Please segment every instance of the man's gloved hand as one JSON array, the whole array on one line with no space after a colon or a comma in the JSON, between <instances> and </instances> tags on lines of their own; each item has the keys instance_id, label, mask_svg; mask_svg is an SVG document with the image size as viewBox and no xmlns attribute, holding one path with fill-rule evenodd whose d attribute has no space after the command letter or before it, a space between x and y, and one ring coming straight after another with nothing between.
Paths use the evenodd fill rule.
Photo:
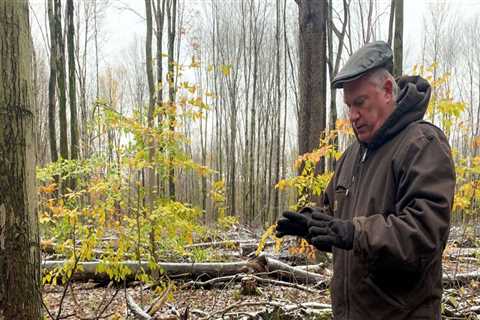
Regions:
<instances>
[{"instance_id":1,"label":"man's gloved hand","mask_svg":"<svg viewBox=\"0 0 480 320\"><path fill-rule=\"evenodd\" d=\"M353 248L354 232L354 224L350 221L333 218L332 216L316 211L312 213L312 218L315 223L310 226L308 231L309 242L321 251L330 246L334 246L341 249L350 250Z\"/></svg>"},{"instance_id":2,"label":"man's gloved hand","mask_svg":"<svg viewBox=\"0 0 480 320\"><path fill-rule=\"evenodd\" d=\"M312 218L312 214L304 213L299 213L287 211L282 213L282 217L277 221L276 233L276 237L280 238L286 235L290 235L303 237L307 237L309 228L311 225Z\"/></svg>"}]
</instances>

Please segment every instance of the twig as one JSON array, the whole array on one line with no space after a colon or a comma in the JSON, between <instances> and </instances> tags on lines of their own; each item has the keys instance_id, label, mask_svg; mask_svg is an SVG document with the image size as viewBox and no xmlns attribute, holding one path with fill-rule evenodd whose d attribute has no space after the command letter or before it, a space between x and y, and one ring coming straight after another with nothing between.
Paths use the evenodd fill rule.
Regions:
<instances>
[{"instance_id":1,"label":"twig","mask_svg":"<svg viewBox=\"0 0 480 320\"><path fill-rule=\"evenodd\" d=\"M73 268L70 275L67 280L67 282L63 291L62 296L60 301L59 306L58 312L56 318L57 320L61 319L60 317L62 309L63 302L65 298L67 291L73 278L73 276L75 272L80 258L75 255L75 260Z\"/></svg>"},{"instance_id":2,"label":"twig","mask_svg":"<svg viewBox=\"0 0 480 320\"><path fill-rule=\"evenodd\" d=\"M115 293L112 295L109 301L103 308L100 313L99 312L97 316L95 317L100 318L101 318L103 314L111 303L112 303L114 299L120 290L121 289L116 289ZM107 317L108 316L104 317L107 318Z\"/></svg>"},{"instance_id":3,"label":"twig","mask_svg":"<svg viewBox=\"0 0 480 320\"><path fill-rule=\"evenodd\" d=\"M276 280L262 278L254 275L250 275L248 276L252 277L257 280L257 281L266 283L280 286L289 287L305 291L311 293L320 293L321 291L309 288L305 286L299 284Z\"/></svg>"},{"instance_id":4,"label":"twig","mask_svg":"<svg viewBox=\"0 0 480 320\"><path fill-rule=\"evenodd\" d=\"M262 302L248 302L237 304L232 304L221 310L212 313L202 318L206 320L211 318L219 314L223 317L227 315L229 311L230 311L236 308L258 306L271 306L281 308L287 312L291 312L302 308L309 309L314 309L327 310L331 309L331 305L327 304L322 304L313 302L309 302L301 304L291 304L289 305L281 302L269 301L264 301ZM199 313L198 310L192 310L192 312Z\"/></svg>"},{"instance_id":5,"label":"twig","mask_svg":"<svg viewBox=\"0 0 480 320\"><path fill-rule=\"evenodd\" d=\"M161 296L160 296L153 301L150 307L146 310L147 314L152 315L152 316L160 309L167 299L172 287L172 284L169 284L167 288L164 291Z\"/></svg>"}]
</instances>

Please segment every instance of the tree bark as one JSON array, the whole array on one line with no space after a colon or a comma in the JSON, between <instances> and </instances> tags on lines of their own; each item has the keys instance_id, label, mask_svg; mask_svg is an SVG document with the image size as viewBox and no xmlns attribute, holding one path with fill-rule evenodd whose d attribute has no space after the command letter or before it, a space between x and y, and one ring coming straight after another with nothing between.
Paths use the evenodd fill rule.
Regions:
<instances>
[{"instance_id":1,"label":"tree bark","mask_svg":"<svg viewBox=\"0 0 480 320\"><path fill-rule=\"evenodd\" d=\"M28 1L22 0L16 1L1 1L0 6L0 319L41 319L40 274L39 233L36 200L35 173L34 120L31 103L32 63L32 49L29 19Z\"/></svg>"},{"instance_id":2,"label":"tree bark","mask_svg":"<svg viewBox=\"0 0 480 320\"><path fill-rule=\"evenodd\" d=\"M152 41L152 33L153 29L152 18L152 5L151 0L145 0L146 16L146 44L145 46L146 68L149 96L149 102L147 114L147 125L148 129L153 130L154 126L154 112L156 96L155 95L155 87L153 74ZM148 159L149 165L146 171L147 179L145 188L146 192L145 203L146 201L147 219L150 219L150 215L154 208L153 204L154 200L153 197L155 181L155 167L153 164L156 148L153 134L147 134L145 137L145 145L148 149ZM149 235L150 239L151 253L155 261L157 260L155 234L154 230L151 230Z\"/></svg>"},{"instance_id":3,"label":"tree bark","mask_svg":"<svg viewBox=\"0 0 480 320\"><path fill-rule=\"evenodd\" d=\"M174 49L176 33L177 2L177 0L170 0L169 5L167 10L168 28L168 73L167 77L169 97L169 105L170 109L169 116L170 129L173 133L175 130L175 121L176 117L175 100L175 73L174 69L175 65L174 56ZM169 194L170 198L174 200L176 196L175 193L175 171L173 166L170 166L168 176L168 184Z\"/></svg>"},{"instance_id":4,"label":"tree bark","mask_svg":"<svg viewBox=\"0 0 480 320\"><path fill-rule=\"evenodd\" d=\"M311 151L319 146L319 141L322 133L325 129L326 123L326 30L327 8L326 0L318 0L312 1L298 0L299 10L299 71L300 107L298 129L298 143L300 155ZM323 166L321 162L318 172L323 171Z\"/></svg>"},{"instance_id":5,"label":"tree bark","mask_svg":"<svg viewBox=\"0 0 480 320\"><path fill-rule=\"evenodd\" d=\"M49 130L49 140L51 160L52 162L56 162L58 159L58 155L56 139L55 111L56 103L56 85L57 77L56 73L57 49L55 23L55 19L53 10L53 5L52 0L48 0L48 16L50 32L50 67L49 90L48 120Z\"/></svg>"},{"instance_id":6,"label":"tree bark","mask_svg":"<svg viewBox=\"0 0 480 320\"><path fill-rule=\"evenodd\" d=\"M54 0L55 6L55 26L57 49L57 73L58 71L57 80L59 99L59 111L60 133L60 154L63 159L69 159L68 149L67 126L66 103L66 74L65 70L66 66L65 59L65 48L61 20L61 4L60 0Z\"/></svg>"},{"instance_id":7,"label":"tree bark","mask_svg":"<svg viewBox=\"0 0 480 320\"><path fill-rule=\"evenodd\" d=\"M76 83L75 60L75 46L74 7L73 0L67 0L67 37L68 59L69 83L69 91L70 113L70 123L71 155L71 159L78 159L79 157L78 119L77 114L76 91Z\"/></svg>"},{"instance_id":8,"label":"tree bark","mask_svg":"<svg viewBox=\"0 0 480 320\"><path fill-rule=\"evenodd\" d=\"M350 0L343 0L343 18L341 31L336 29L333 19L333 1L329 0L327 28L328 34L327 40L328 52L328 64L330 79L331 80L335 77L338 71L343 50L350 9L349 10ZM330 106L329 131L336 130L337 113L336 104L337 99L336 98L337 90L330 85ZM334 171L336 165L336 161L335 157L332 157L329 162L328 167L329 170ZM333 43L333 38L334 32L338 40L338 44L335 56L334 54ZM333 139L332 143L337 150L339 149L338 140L338 133Z\"/></svg>"},{"instance_id":9,"label":"tree bark","mask_svg":"<svg viewBox=\"0 0 480 320\"><path fill-rule=\"evenodd\" d=\"M403 17L404 13L403 4L404 0L396 0L395 3L395 13L394 11L395 19L394 46L394 59L393 74L396 78L402 75L403 53Z\"/></svg>"},{"instance_id":10,"label":"tree bark","mask_svg":"<svg viewBox=\"0 0 480 320\"><path fill-rule=\"evenodd\" d=\"M157 87L156 105L162 108L164 107L163 102L163 62L162 58L163 44L163 34L165 15L165 10L166 0L156 0L157 4L156 9L154 13L156 22L156 49ZM164 194L164 185L160 173L157 168L157 190L158 194ZM159 113L157 119L158 127L161 127L165 112L164 112L163 108ZM164 152L161 148L159 151L160 153Z\"/></svg>"}]
</instances>

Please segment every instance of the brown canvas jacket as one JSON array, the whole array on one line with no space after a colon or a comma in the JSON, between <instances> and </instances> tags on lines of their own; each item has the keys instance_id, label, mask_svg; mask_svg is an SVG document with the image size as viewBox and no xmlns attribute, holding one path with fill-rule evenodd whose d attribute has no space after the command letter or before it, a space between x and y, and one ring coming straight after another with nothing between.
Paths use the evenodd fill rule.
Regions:
<instances>
[{"instance_id":1,"label":"brown canvas jacket","mask_svg":"<svg viewBox=\"0 0 480 320\"><path fill-rule=\"evenodd\" d=\"M442 276L441 257L448 237L451 209L454 195L455 177L454 166L448 141L440 129L422 119L426 111L431 91L430 84L420 77L402 77L399 81L400 92L395 110L376 134L372 143L366 145L356 142L347 149L338 162L335 174L324 195L323 202L336 218L353 220L355 228L354 249L349 251L333 248L334 274L331 284L331 291L334 319L362 320L385 319L440 319L440 305L442 290Z\"/></svg>"}]
</instances>

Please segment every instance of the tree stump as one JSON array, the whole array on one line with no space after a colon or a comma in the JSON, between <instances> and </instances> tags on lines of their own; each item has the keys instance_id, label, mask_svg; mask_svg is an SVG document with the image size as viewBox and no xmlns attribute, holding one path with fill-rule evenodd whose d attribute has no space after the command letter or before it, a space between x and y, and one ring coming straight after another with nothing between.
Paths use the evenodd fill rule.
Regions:
<instances>
[{"instance_id":1,"label":"tree stump","mask_svg":"<svg viewBox=\"0 0 480 320\"><path fill-rule=\"evenodd\" d=\"M255 278L248 276L246 276L241 279L241 289L240 291L241 295L257 295L257 282Z\"/></svg>"}]
</instances>

